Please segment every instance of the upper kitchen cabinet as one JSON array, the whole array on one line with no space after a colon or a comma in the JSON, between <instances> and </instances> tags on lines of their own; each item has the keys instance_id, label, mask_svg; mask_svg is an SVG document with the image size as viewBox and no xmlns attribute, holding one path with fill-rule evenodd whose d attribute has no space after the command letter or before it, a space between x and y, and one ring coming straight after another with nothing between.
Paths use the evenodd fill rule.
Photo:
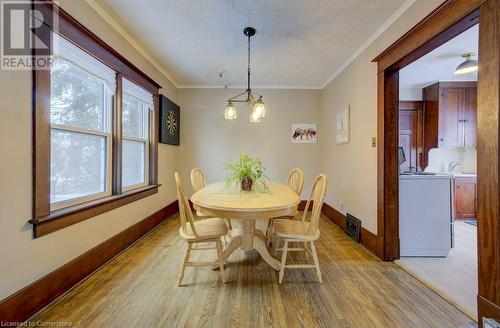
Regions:
<instances>
[{"instance_id":1,"label":"upper kitchen cabinet","mask_svg":"<svg viewBox=\"0 0 500 328\"><path fill-rule=\"evenodd\" d=\"M433 148L440 147L476 147L477 131L476 115L477 113L477 82L440 82L431 85L423 89L423 96L425 117L424 142L424 160L426 164L428 151Z\"/></svg>"}]
</instances>

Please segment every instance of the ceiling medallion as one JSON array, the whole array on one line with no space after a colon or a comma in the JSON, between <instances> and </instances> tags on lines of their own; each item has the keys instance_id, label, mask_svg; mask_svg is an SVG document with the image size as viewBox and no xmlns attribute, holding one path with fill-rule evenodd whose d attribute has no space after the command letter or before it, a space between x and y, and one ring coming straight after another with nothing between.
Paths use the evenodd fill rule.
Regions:
<instances>
[{"instance_id":1,"label":"ceiling medallion","mask_svg":"<svg viewBox=\"0 0 500 328\"><path fill-rule=\"evenodd\" d=\"M250 83L251 72L250 65L251 54L250 50L251 38L256 32L255 28L251 27L246 27L243 31L244 35L248 37L248 58L247 81L247 89L243 92L229 99L225 111L225 119L231 120L237 118L236 108L233 103L241 102L246 103L250 106L251 104L252 108L250 115L250 122L255 123L260 123L265 116L266 115L266 111L262 96L252 91ZM246 96L246 98L239 98L243 96Z\"/></svg>"}]
</instances>

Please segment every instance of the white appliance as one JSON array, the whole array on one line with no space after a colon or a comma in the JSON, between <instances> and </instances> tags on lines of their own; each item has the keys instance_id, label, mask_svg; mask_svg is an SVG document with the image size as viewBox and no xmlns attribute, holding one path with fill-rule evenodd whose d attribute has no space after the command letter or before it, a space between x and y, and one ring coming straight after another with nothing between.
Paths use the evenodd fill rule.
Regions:
<instances>
[{"instance_id":1,"label":"white appliance","mask_svg":"<svg viewBox=\"0 0 500 328\"><path fill-rule=\"evenodd\" d=\"M400 175L399 180L399 222L400 256L415 257L446 257L453 246L453 224L454 220L453 191L454 180L453 176L437 174L435 175Z\"/></svg>"}]
</instances>

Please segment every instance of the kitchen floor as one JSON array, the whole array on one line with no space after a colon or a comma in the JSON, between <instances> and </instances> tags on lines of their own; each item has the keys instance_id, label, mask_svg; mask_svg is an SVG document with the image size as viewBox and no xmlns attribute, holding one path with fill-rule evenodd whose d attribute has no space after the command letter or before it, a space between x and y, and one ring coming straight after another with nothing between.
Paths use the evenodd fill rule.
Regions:
<instances>
[{"instance_id":1,"label":"kitchen floor","mask_svg":"<svg viewBox=\"0 0 500 328\"><path fill-rule=\"evenodd\" d=\"M455 237L455 246L446 258L413 258L407 257L394 262L460 309L470 317L477 321L477 303L476 299L478 291L477 258L477 227L460 220L456 220L454 225Z\"/></svg>"}]
</instances>

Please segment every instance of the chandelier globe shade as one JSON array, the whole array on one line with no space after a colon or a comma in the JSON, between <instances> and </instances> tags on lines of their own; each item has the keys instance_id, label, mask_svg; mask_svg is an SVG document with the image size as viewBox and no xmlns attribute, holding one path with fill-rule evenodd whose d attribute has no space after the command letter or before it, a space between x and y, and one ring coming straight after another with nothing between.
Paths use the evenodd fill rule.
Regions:
<instances>
[{"instance_id":1,"label":"chandelier globe shade","mask_svg":"<svg viewBox=\"0 0 500 328\"><path fill-rule=\"evenodd\" d=\"M233 120L237 118L237 114L236 109L234 105L231 101L229 101L225 109L225 113L224 115L226 120Z\"/></svg>"}]
</instances>

